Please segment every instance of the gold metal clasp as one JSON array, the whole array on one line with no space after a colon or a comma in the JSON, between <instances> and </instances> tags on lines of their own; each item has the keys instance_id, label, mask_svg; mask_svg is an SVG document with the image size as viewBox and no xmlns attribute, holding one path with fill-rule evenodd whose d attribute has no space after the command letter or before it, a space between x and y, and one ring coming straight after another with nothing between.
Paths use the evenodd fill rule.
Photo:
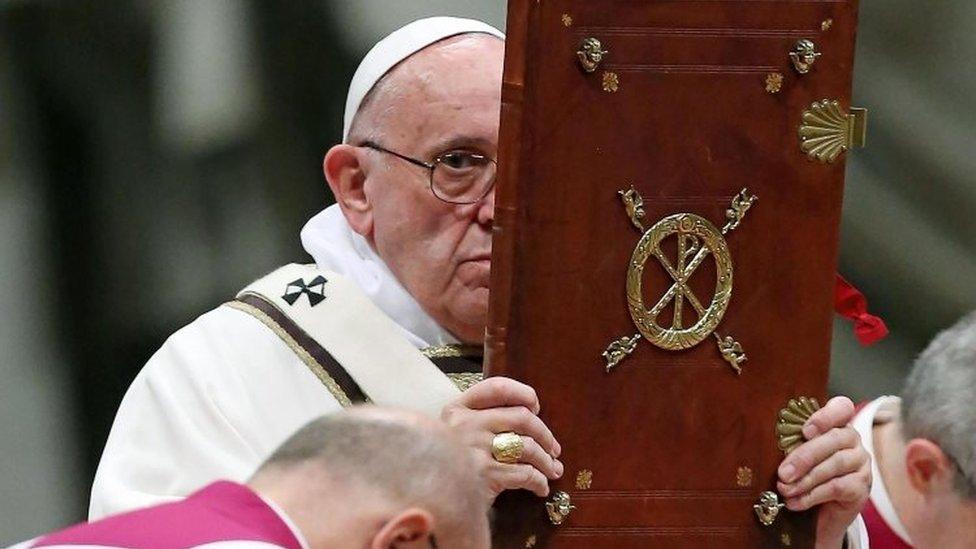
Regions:
<instances>
[{"instance_id":1,"label":"gold metal clasp","mask_svg":"<svg viewBox=\"0 0 976 549\"><path fill-rule=\"evenodd\" d=\"M866 144L867 118L868 112L867 108L851 107L850 112L850 144L851 148L863 148Z\"/></svg>"},{"instance_id":2,"label":"gold metal clasp","mask_svg":"<svg viewBox=\"0 0 976 549\"><path fill-rule=\"evenodd\" d=\"M550 500L545 505L550 521L555 525L561 525L575 507L571 502L570 496L566 492L560 491L555 491L550 498Z\"/></svg>"},{"instance_id":3,"label":"gold metal clasp","mask_svg":"<svg viewBox=\"0 0 976 549\"><path fill-rule=\"evenodd\" d=\"M769 526L773 524L778 516L780 511L786 505L779 502L778 496L775 492L769 491L765 491L760 494L759 502L753 506L755 512L760 523L765 526Z\"/></svg>"},{"instance_id":4,"label":"gold metal clasp","mask_svg":"<svg viewBox=\"0 0 976 549\"><path fill-rule=\"evenodd\" d=\"M576 53L580 64L583 70L587 73L591 73L595 72L602 60L609 52L609 50L604 50L599 39L593 37L589 37L582 40Z\"/></svg>"},{"instance_id":5,"label":"gold metal clasp","mask_svg":"<svg viewBox=\"0 0 976 549\"><path fill-rule=\"evenodd\" d=\"M845 113L838 100L824 99L811 105L802 115L801 124L798 129L801 150L811 158L824 163L833 163L844 151L857 147L864 147L866 140L867 110L862 108L852 108Z\"/></svg>"},{"instance_id":6,"label":"gold metal clasp","mask_svg":"<svg viewBox=\"0 0 976 549\"><path fill-rule=\"evenodd\" d=\"M801 75L809 72L816 61L822 54L816 51L816 46L814 42L808 39L801 39L794 44L793 48L789 53L789 57L795 70Z\"/></svg>"}]
</instances>

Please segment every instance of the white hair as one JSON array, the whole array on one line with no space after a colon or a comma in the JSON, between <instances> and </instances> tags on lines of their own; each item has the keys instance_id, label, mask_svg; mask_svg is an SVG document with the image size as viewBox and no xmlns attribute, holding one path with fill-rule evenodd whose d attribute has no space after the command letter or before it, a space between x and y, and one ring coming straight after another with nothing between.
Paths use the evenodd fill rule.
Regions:
<instances>
[{"instance_id":1,"label":"white hair","mask_svg":"<svg viewBox=\"0 0 976 549\"><path fill-rule=\"evenodd\" d=\"M938 444L957 467L954 483L956 491L965 498L976 499L976 378L976 311L963 318L950 328L938 334L917 359L902 392L901 418L903 433L906 439L923 438Z\"/></svg>"}]
</instances>

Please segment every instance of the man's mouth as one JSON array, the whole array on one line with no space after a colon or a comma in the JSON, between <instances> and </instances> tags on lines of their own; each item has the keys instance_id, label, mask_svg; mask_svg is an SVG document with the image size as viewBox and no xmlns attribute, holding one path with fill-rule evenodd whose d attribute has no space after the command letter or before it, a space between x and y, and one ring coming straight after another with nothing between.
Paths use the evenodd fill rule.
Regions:
<instances>
[{"instance_id":1,"label":"man's mouth","mask_svg":"<svg viewBox=\"0 0 976 549\"><path fill-rule=\"evenodd\" d=\"M478 254L464 261L467 262L481 263L484 262L490 264L491 258L490 253L486 253L482 254Z\"/></svg>"}]
</instances>

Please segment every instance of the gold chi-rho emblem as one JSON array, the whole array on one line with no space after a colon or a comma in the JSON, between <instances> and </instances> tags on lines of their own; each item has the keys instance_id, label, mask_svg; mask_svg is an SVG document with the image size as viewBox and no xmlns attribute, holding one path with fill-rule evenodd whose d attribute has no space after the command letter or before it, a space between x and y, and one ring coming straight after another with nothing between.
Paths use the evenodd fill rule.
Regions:
<instances>
[{"instance_id":1,"label":"gold chi-rho emblem","mask_svg":"<svg viewBox=\"0 0 976 549\"><path fill-rule=\"evenodd\" d=\"M634 351L641 338L660 348L674 351L692 348L713 334L722 356L738 374L746 357L741 345L730 336L722 336L716 330L723 317L731 299L733 284L733 265L725 235L738 226L757 197L744 189L735 196L726 212L727 222L720 230L707 219L693 213L678 213L665 217L646 230L643 225L643 199L634 187L618 192L630 221L642 234L629 263L626 280L626 292L629 311L638 333L631 336L624 336L612 342L603 353L608 372ZM644 301L642 283L644 270L648 264L657 264L671 280L670 287L648 308ZM689 284L696 272L709 257L715 262L716 284L712 299L706 306L693 291ZM672 260L662 249L662 242L673 237L677 240L677 256ZM672 312L670 322L662 321L662 314L670 304ZM694 322L688 321L687 308L693 309L696 318Z\"/></svg>"}]
</instances>

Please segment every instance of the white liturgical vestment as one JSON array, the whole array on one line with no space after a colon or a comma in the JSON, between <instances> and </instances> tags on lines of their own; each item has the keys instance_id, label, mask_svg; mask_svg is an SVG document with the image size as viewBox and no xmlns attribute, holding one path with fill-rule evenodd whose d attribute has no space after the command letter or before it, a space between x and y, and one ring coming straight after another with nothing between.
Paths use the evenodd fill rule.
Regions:
<instances>
[{"instance_id":1,"label":"white liturgical vestment","mask_svg":"<svg viewBox=\"0 0 976 549\"><path fill-rule=\"evenodd\" d=\"M214 479L244 480L268 454L296 429L319 415L337 410L349 400L349 384L374 403L436 412L459 391L418 349L453 344L458 342L423 311L361 236L352 231L336 205L315 216L302 231L302 242L317 266L288 265L246 288L237 301L208 312L170 337L142 370L123 399L95 477L90 507L90 518L180 498ZM451 17L431 17L408 23L377 43L365 56L349 84L342 136L346 141L359 107L375 84L395 65L433 43L458 34L481 33L504 39L502 32L480 21ZM323 359L313 346L331 356L349 380L336 379L323 369ZM299 334L282 326L281 315L298 325ZM472 382L477 374L467 371L468 379L461 387Z\"/></svg>"},{"instance_id":2,"label":"white liturgical vestment","mask_svg":"<svg viewBox=\"0 0 976 549\"><path fill-rule=\"evenodd\" d=\"M243 482L278 445L309 420L340 409L345 404L341 389L289 335L281 331L260 312L237 301L215 308L171 336L148 362L124 397L107 442L92 489L89 519L182 498L217 478ZM371 402L437 413L444 404L459 393L456 386L417 349L456 341L422 311L360 236L351 231L335 205L314 217L303 230L302 241L319 266L289 265L247 287L240 296L258 295L291 318L336 359ZM321 285L312 284L319 275L325 280Z\"/></svg>"}]
</instances>

